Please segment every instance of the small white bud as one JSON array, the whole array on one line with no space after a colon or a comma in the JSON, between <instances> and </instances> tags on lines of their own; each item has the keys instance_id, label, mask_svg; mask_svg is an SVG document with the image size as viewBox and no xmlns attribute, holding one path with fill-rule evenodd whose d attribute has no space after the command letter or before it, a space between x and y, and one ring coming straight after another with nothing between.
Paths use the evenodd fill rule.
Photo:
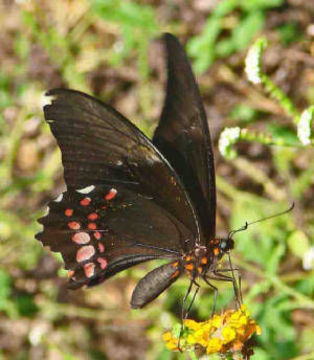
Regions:
<instances>
[{"instance_id":1,"label":"small white bud","mask_svg":"<svg viewBox=\"0 0 314 360\"><path fill-rule=\"evenodd\" d=\"M312 247L304 254L303 261L303 266L304 270L312 270L314 267L314 247Z\"/></svg>"},{"instance_id":2,"label":"small white bud","mask_svg":"<svg viewBox=\"0 0 314 360\"><path fill-rule=\"evenodd\" d=\"M303 145L309 145L311 142L311 131L312 133L311 127L314 114L314 106L312 106L307 109L303 111L300 117L297 127L297 134L300 141Z\"/></svg>"},{"instance_id":3,"label":"small white bud","mask_svg":"<svg viewBox=\"0 0 314 360\"><path fill-rule=\"evenodd\" d=\"M262 78L261 77L262 73L261 68L261 58L262 52L264 48L266 45L266 41L264 38L260 38L251 46L246 57L245 62L245 71L247 75L249 81L255 84L258 84L262 82Z\"/></svg>"},{"instance_id":4,"label":"small white bud","mask_svg":"<svg viewBox=\"0 0 314 360\"><path fill-rule=\"evenodd\" d=\"M241 133L241 129L238 127L234 127L232 128L228 128L224 129L220 136L218 145L220 153L227 158L230 154L230 147L235 143L236 143L239 138Z\"/></svg>"}]
</instances>

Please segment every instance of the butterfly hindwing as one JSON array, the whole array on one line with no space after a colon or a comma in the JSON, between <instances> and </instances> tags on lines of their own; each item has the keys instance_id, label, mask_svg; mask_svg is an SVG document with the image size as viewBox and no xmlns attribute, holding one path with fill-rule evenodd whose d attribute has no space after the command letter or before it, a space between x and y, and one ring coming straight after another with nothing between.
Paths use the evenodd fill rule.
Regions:
<instances>
[{"instance_id":1,"label":"butterfly hindwing","mask_svg":"<svg viewBox=\"0 0 314 360\"><path fill-rule=\"evenodd\" d=\"M44 226L43 231L35 236L53 251L61 253L70 276L70 287L78 287L85 284L94 285L113 275L117 272L125 269L140 262L158 258L175 258L181 255L177 249L181 247L182 236L191 236L186 228L171 215L157 205L152 199L137 193L137 185L114 184L109 185L91 185L83 189L69 190L54 201L50 202L48 207L49 213L38 221ZM172 243L168 244L170 238Z\"/></svg>"},{"instance_id":2,"label":"butterfly hindwing","mask_svg":"<svg viewBox=\"0 0 314 360\"><path fill-rule=\"evenodd\" d=\"M199 218L204 236L202 242L205 246L207 241L215 236L215 222L216 200L214 161L208 125L206 116L198 88L185 52L176 38L170 34L165 34L164 38L167 52L167 59L168 77L166 98L160 121L154 135L153 142L172 165L182 180L191 198Z\"/></svg>"}]
</instances>

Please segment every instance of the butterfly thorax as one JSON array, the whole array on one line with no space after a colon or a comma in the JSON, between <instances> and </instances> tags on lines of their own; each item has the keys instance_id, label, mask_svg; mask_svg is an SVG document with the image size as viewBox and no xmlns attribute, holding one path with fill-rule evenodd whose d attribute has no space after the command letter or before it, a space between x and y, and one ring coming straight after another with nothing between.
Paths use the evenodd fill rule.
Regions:
<instances>
[{"instance_id":1,"label":"butterfly thorax","mask_svg":"<svg viewBox=\"0 0 314 360\"><path fill-rule=\"evenodd\" d=\"M232 239L226 238L228 239L216 239L210 240L208 247L202 246L197 246L191 251L183 257L180 263L180 267L184 269L188 277L193 278L200 276L206 273L217 266L217 264L226 252L233 248L234 243ZM173 265L179 267L179 262Z\"/></svg>"}]
</instances>

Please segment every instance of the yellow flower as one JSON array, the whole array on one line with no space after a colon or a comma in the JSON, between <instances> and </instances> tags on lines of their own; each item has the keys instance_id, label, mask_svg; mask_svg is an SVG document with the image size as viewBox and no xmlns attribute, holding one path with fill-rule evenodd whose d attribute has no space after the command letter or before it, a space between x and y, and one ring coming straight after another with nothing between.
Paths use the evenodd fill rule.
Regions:
<instances>
[{"instance_id":1,"label":"yellow flower","mask_svg":"<svg viewBox=\"0 0 314 360\"><path fill-rule=\"evenodd\" d=\"M262 329L259 325L255 325L255 331L257 335L261 335L262 333Z\"/></svg>"},{"instance_id":2,"label":"yellow flower","mask_svg":"<svg viewBox=\"0 0 314 360\"><path fill-rule=\"evenodd\" d=\"M185 321L184 319L184 326L186 326L188 328L192 330L196 330L199 329L200 325L200 324L195 321L190 319L186 319Z\"/></svg>"},{"instance_id":3,"label":"yellow flower","mask_svg":"<svg viewBox=\"0 0 314 360\"><path fill-rule=\"evenodd\" d=\"M211 321L213 327L218 328L221 326L222 320L221 316L215 315L214 315Z\"/></svg>"},{"instance_id":4,"label":"yellow flower","mask_svg":"<svg viewBox=\"0 0 314 360\"><path fill-rule=\"evenodd\" d=\"M240 309L236 310L228 310L220 315L215 315L210 319L204 322L199 322L189 319L184 320L184 327L180 341L180 350L193 350L201 348L209 354L217 353L222 354L233 353L247 350L246 342L254 334L261 335L261 329L252 318L251 319L245 305L242 305ZM178 330L171 332L167 332L163 335L163 339L169 349L174 350L178 350Z\"/></svg>"},{"instance_id":5,"label":"yellow flower","mask_svg":"<svg viewBox=\"0 0 314 360\"><path fill-rule=\"evenodd\" d=\"M172 340L172 335L170 331L167 332L162 335L164 341L166 342L170 340L171 338Z\"/></svg>"},{"instance_id":6,"label":"yellow flower","mask_svg":"<svg viewBox=\"0 0 314 360\"><path fill-rule=\"evenodd\" d=\"M222 335L224 345L230 342L235 339L237 334L235 330L230 327L226 326L227 327L223 328L221 333Z\"/></svg>"},{"instance_id":7,"label":"yellow flower","mask_svg":"<svg viewBox=\"0 0 314 360\"><path fill-rule=\"evenodd\" d=\"M212 354L221 350L223 344L220 338L212 338L208 343L206 350L207 354Z\"/></svg>"},{"instance_id":8,"label":"yellow flower","mask_svg":"<svg viewBox=\"0 0 314 360\"><path fill-rule=\"evenodd\" d=\"M187 340L186 340L188 344L193 345L197 342L195 336L191 334L187 336Z\"/></svg>"},{"instance_id":9,"label":"yellow flower","mask_svg":"<svg viewBox=\"0 0 314 360\"><path fill-rule=\"evenodd\" d=\"M164 336L162 336L167 348L170 350L178 350L178 338L174 337L170 331L167 332L162 335Z\"/></svg>"}]
</instances>

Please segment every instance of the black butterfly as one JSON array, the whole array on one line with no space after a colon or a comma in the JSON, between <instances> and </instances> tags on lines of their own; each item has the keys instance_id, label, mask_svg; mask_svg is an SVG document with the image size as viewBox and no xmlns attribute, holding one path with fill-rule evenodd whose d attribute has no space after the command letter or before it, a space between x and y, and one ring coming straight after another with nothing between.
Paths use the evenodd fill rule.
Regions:
<instances>
[{"instance_id":1,"label":"black butterfly","mask_svg":"<svg viewBox=\"0 0 314 360\"><path fill-rule=\"evenodd\" d=\"M217 261L234 246L232 239L215 239L216 196L214 159L206 116L197 86L184 50L173 35L165 34L164 39L167 51L168 78L166 99L159 124L151 141L137 128L113 108L81 92L63 89L54 89L47 92L52 103L44 107L45 118L61 149L67 191L48 204L49 213L38 221L45 226L42 232L35 237L56 252L61 252L69 273L69 287L74 289L84 285L91 286L99 284L115 274L136 264L153 259L170 259L169 263L156 268L139 281L132 295L131 307L141 308L154 299L185 272L191 279L189 291L199 276L209 283L209 278L230 279L217 271Z\"/></svg>"}]
</instances>

